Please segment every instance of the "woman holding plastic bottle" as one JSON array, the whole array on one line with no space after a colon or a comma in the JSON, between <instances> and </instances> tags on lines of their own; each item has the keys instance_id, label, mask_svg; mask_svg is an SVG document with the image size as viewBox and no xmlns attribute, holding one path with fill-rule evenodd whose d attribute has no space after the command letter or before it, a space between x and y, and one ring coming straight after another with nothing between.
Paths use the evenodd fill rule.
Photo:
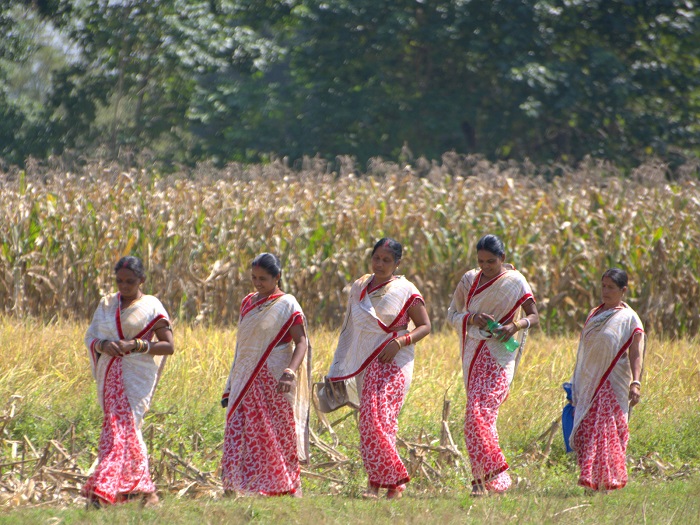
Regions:
<instances>
[{"instance_id":1,"label":"woman holding plastic bottle","mask_svg":"<svg viewBox=\"0 0 700 525\"><path fill-rule=\"evenodd\" d=\"M507 398L522 345L510 340L518 333L538 324L539 318L533 294L526 278L510 264L505 263L505 246L496 235L485 235L476 244L478 268L465 273L457 287L448 311L448 319L460 334L463 374L467 398L464 432L473 474L472 496L483 496L491 492L504 493L511 485L507 462L499 446L496 424L499 407Z\"/></svg>"}]
</instances>

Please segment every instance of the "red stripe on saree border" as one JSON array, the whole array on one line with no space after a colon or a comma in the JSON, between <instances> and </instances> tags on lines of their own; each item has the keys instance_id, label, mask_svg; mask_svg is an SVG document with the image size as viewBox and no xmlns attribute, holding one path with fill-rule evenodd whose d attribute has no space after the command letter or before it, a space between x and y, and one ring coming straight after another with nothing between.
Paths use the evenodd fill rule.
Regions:
<instances>
[{"instance_id":1,"label":"red stripe on saree border","mask_svg":"<svg viewBox=\"0 0 700 525\"><path fill-rule=\"evenodd\" d=\"M478 283L480 279L482 273L481 271L477 272L477 273L473 283L469 290L465 305L467 309L474 295L476 295L476 290L478 287Z\"/></svg>"},{"instance_id":2,"label":"red stripe on saree border","mask_svg":"<svg viewBox=\"0 0 700 525\"><path fill-rule=\"evenodd\" d=\"M117 330L120 340L125 340L122 330L121 317L120 311L121 313L121 295L119 292L117 295L117 307L115 316L115 320L117 328Z\"/></svg>"},{"instance_id":3,"label":"red stripe on saree border","mask_svg":"<svg viewBox=\"0 0 700 525\"><path fill-rule=\"evenodd\" d=\"M161 314L158 314L144 329L135 336L135 338L140 338L142 337L150 331L156 323L162 319L167 319L165 315Z\"/></svg>"},{"instance_id":4,"label":"red stripe on saree border","mask_svg":"<svg viewBox=\"0 0 700 525\"><path fill-rule=\"evenodd\" d=\"M612 371L612 370L622 356L631 344L634 337L637 333L643 333L643 330L640 328L635 328L632 334L618 352L608 368L601 378L601 379L591 399L591 403L595 399L600 389Z\"/></svg>"},{"instance_id":5,"label":"red stripe on saree border","mask_svg":"<svg viewBox=\"0 0 700 525\"><path fill-rule=\"evenodd\" d=\"M529 293L524 295L518 300L514 306L514 307L498 322L502 324L511 321L515 313L520 306L529 299L533 299L534 302L534 296Z\"/></svg>"},{"instance_id":6,"label":"red stripe on saree border","mask_svg":"<svg viewBox=\"0 0 700 525\"><path fill-rule=\"evenodd\" d=\"M464 351L468 328L468 321L471 315L471 314L467 312L467 313L463 319L462 324L462 339L461 358L463 361L464 355Z\"/></svg>"},{"instance_id":7,"label":"red stripe on saree border","mask_svg":"<svg viewBox=\"0 0 700 525\"><path fill-rule=\"evenodd\" d=\"M398 315L394 319L385 331L389 332L394 325L404 314L409 308L413 306L414 301L419 298L425 304L424 298L419 294L412 294L405 303Z\"/></svg>"},{"instance_id":8,"label":"red stripe on saree border","mask_svg":"<svg viewBox=\"0 0 700 525\"><path fill-rule=\"evenodd\" d=\"M499 274L481 286L478 285L479 280L483 272L479 271L475 279L475 283L476 287L473 294L472 294L470 290L470 297L467 299L470 300L475 295L477 295L494 284L494 283L507 274L507 271Z\"/></svg>"},{"instance_id":9,"label":"red stripe on saree border","mask_svg":"<svg viewBox=\"0 0 700 525\"><path fill-rule=\"evenodd\" d=\"M471 376L473 367L479 354L482 350L485 345L486 341L487 340L482 340L479 344L476 349L473 357L470 363L468 373L468 379L471 380Z\"/></svg>"},{"instance_id":10,"label":"red stripe on saree border","mask_svg":"<svg viewBox=\"0 0 700 525\"><path fill-rule=\"evenodd\" d=\"M363 363L356 372L344 376L328 377L328 380L333 382L340 381L351 378L357 375L363 371L392 340L398 335L397 332L392 332L392 337L383 342L380 346L375 349L372 353Z\"/></svg>"},{"instance_id":11,"label":"red stripe on saree border","mask_svg":"<svg viewBox=\"0 0 700 525\"><path fill-rule=\"evenodd\" d=\"M108 375L110 369L113 365L117 359L117 357L116 356L112 356L110 362L108 363L106 368L104 378L105 376L105 380L103 383L103 400L104 398L104 389L106 386L106 379Z\"/></svg>"},{"instance_id":12,"label":"red stripe on saree border","mask_svg":"<svg viewBox=\"0 0 700 525\"><path fill-rule=\"evenodd\" d=\"M91 341L89 348L93 361L96 365L98 359L96 349L95 351L95 346L99 339L95 338Z\"/></svg>"},{"instance_id":13,"label":"red stripe on saree border","mask_svg":"<svg viewBox=\"0 0 700 525\"><path fill-rule=\"evenodd\" d=\"M267 297L254 303L246 304L246 301L250 301L255 293L250 293L243 301L240 317L242 318L248 313L256 307L257 307L269 300L274 300L286 294L283 293L275 294Z\"/></svg>"},{"instance_id":14,"label":"red stripe on saree border","mask_svg":"<svg viewBox=\"0 0 700 525\"><path fill-rule=\"evenodd\" d=\"M239 394L236 400L232 404L227 416L227 421L235 411L245 395L246 395L251 386L270 354L274 348L284 336L292 325L294 321L297 317L303 315L298 310L292 314L272 341L268 346L259 361L248 380Z\"/></svg>"}]
</instances>

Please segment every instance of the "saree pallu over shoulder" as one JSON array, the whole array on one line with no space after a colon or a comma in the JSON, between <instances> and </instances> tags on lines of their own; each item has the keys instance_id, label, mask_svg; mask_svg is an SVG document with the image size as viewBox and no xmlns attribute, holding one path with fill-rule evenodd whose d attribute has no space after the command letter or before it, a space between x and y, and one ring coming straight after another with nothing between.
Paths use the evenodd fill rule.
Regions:
<instances>
[{"instance_id":1,"label":"saree pallu over shoulder","mask_svg":"<svg viewBox=\"0 0 700 525\"><path fill-rule=\"evenodd\" d=\"M403 276L398 277L384 286L379 293L368 293L367 287L373 276L369 274L359 278L352 286L348 302L348 307L328 376L330 381L339 381L352 378L363 372L378 354L396 337L406 331L395 323L404 318L407 311L417 299L424 303L422 296L414 285ZM404 354L412 356L413 345L400 349ZM399 355L396 359L401 360Z\"/></svg>"},{"instance_id":2,"label":"saree pallu over shoulder","mask_svg":"<svg viewBox=\"0 0 700 525\"><path fill-rule=\"evenodd\" d=\"M575 368L572 382L574 413L574 425L571 436L574 436L581 422L588 412L594 399L602 387L605 381L609 380L618 403L625 416L629 411L629 386L632 379L628 350L636 333L644 333L642 323L635 311L623 302L623 307L602 311L602 305L592 310L585 323L580 337ZM644 352L643 341L639 351Z\"/></svg>"},{"instance_id":3,"label":"saree pallu over shoulder","mask_svg":"<svg viewBox=\"0 0 700 525\"><path fill-rule=\"evenodd\" d=\"M144 295L122 311L120 307L120 293L114 293L102 298L95 312L85 337L85 343L88 349L92 374L97 383L97 390L99 403L104 409L104 385L106 372L115 360L121 360L124 389L139 426L147 410L166 361L166 356L157 356L142 354L134 354L120 357L100 356L95 349L96 342L103 339L111 341L139 338L150 341L154 339L154 329L159 321L164 320L170 325L170 320L167 312L159 300L151 295Z\"/></svg>"},{"instance_id":4,"label":"saree pallu over shoulder","mask_svg":"<svg viewBox=\"0 0 700 525\"><path fill-rule=\"evenodd\" d=\"M465 385L467 389L470 369L477 354L485 348L490 352L499 365L507 369L508 382L512 381L517 353L508 352L503 343L494 338L488 338L481 334L477 326L467 324L470 314L485 313L492 315L499 323L505 324L519 319L521 306L529 299L534 299L531 288L523 275L515 269L507 270L480 286L481 271L475 269L465 273L457 287L448 311L448 320L459 332Z\"/></svg>"},{"instance_id":5,"label":"saree pallu over shoulder","mask_svg":"<svg viewBox=\"0 0 700 525\"><path fill-rule=\"evenodd\" d=\"M301 317L308 344L306 355L298 370L294 389L284 397L292 404L297 430L299 459L304 462L309 456L309 406L311 387L311 349L304 314L297 300L291 294L282 294L251 305L246 303L249 296L242 303L247 306L242 310L237 330L235 356L222 397L228 398L226 417L229 420L238 407L263 367L267 366L275 380L279 380L290 361L294 348L292 343L279 344L290 329Z\"/></svg>"}]
</instances>

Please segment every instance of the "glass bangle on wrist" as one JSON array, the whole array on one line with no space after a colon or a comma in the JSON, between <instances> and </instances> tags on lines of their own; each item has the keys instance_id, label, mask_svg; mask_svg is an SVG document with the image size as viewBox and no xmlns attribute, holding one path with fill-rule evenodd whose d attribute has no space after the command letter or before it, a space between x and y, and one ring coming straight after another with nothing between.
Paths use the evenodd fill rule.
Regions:
<instances>
[{"instance_id":1,"label":"glass bangle on wrist","mask_svg":"<svg viewBox=\"0 0 700 525\"><path fill-rule=\"evenodd\" d=\"M630 384L630 388L635 385L636 385L641 388L641 382L639 381L632 381Z\"/></svg>"}]
</instances>

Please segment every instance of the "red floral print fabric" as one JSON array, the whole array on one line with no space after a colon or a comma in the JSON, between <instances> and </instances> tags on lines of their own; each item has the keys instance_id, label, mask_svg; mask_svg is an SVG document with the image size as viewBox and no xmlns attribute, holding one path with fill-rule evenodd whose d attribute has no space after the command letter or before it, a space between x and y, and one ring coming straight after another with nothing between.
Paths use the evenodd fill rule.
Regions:
<instances>
[{"instance_id":1,"label":"red floral print fabric","mask_svg":"<svg viewBox=\"0 0 700 525\"><path fill-rule=\"evenodd\" d=\"M114 358L106 374L104 386L104 419L98 449L98 465L83 487L83 495L87 497L97 496L106 502L115 503L124 500L126 495L131 494L153 493L157 490L150 477L147 451L140 432L136 427L134 417L123 386L122 363L121 358Z\"/></svg>"},{"instance_id":2,"label":"red floral print fabric","mask_svg":"<svg viewBox=\"0 0 700 525\"><path fill-rule=\"evenodd\" d=\"M368 366L365 374L361 395L359 428L362 460L371 486L402 490L409 479L408 473L399 456L396 446L396 438L398 430L398 416L403 404L407 390L405 378L401 370L394 362L383 363L376 359Z\"/></svg>"},{"instance_id":3,"label":"red floral print fabric","mask_svg":"<svg viewBox=\"0 0 700 525\"><path fill-rule=\"evenodd\" d=\"M577 454L577 460L580 470L579 485L596 490L609 490L622 488L627 484L626 452L629 436L627 419L617 401L610 381L606 380L595 397L587 413L581 422L573 438L573 448Z\"/></svg>"},{"instance_id":4,"label":"red floral print fabric","mask_svg":"<svg viewBox=\"0 0 700 525\"><path fill-rule=\"evenodd\" d=\"M476 357L469 377L464 432L474 480L471 484L481 484L488 490L496 492L504 492L511 486L511 479L507 472L508 465L499 444L499 438L496 424L499 408L508 396L509 386L505 369L498 364L484 345Z\"/></svg>"},{"instance_id":5,"label":"red floral print fabric","mask_svg":"<svg viewBox=\"0 0 700 525\"><path fill-rule=\"evenodd\" d=\"M276 391L277 382L268 370L267 366L263 366L250 388L235 411L229 418L226 426L222 462L223 489L252 494L273 495L294 494L301 485L299 460L297 452L296 431L293 409L289 401L281 394Z\"/></svg>"}]
</instances>

